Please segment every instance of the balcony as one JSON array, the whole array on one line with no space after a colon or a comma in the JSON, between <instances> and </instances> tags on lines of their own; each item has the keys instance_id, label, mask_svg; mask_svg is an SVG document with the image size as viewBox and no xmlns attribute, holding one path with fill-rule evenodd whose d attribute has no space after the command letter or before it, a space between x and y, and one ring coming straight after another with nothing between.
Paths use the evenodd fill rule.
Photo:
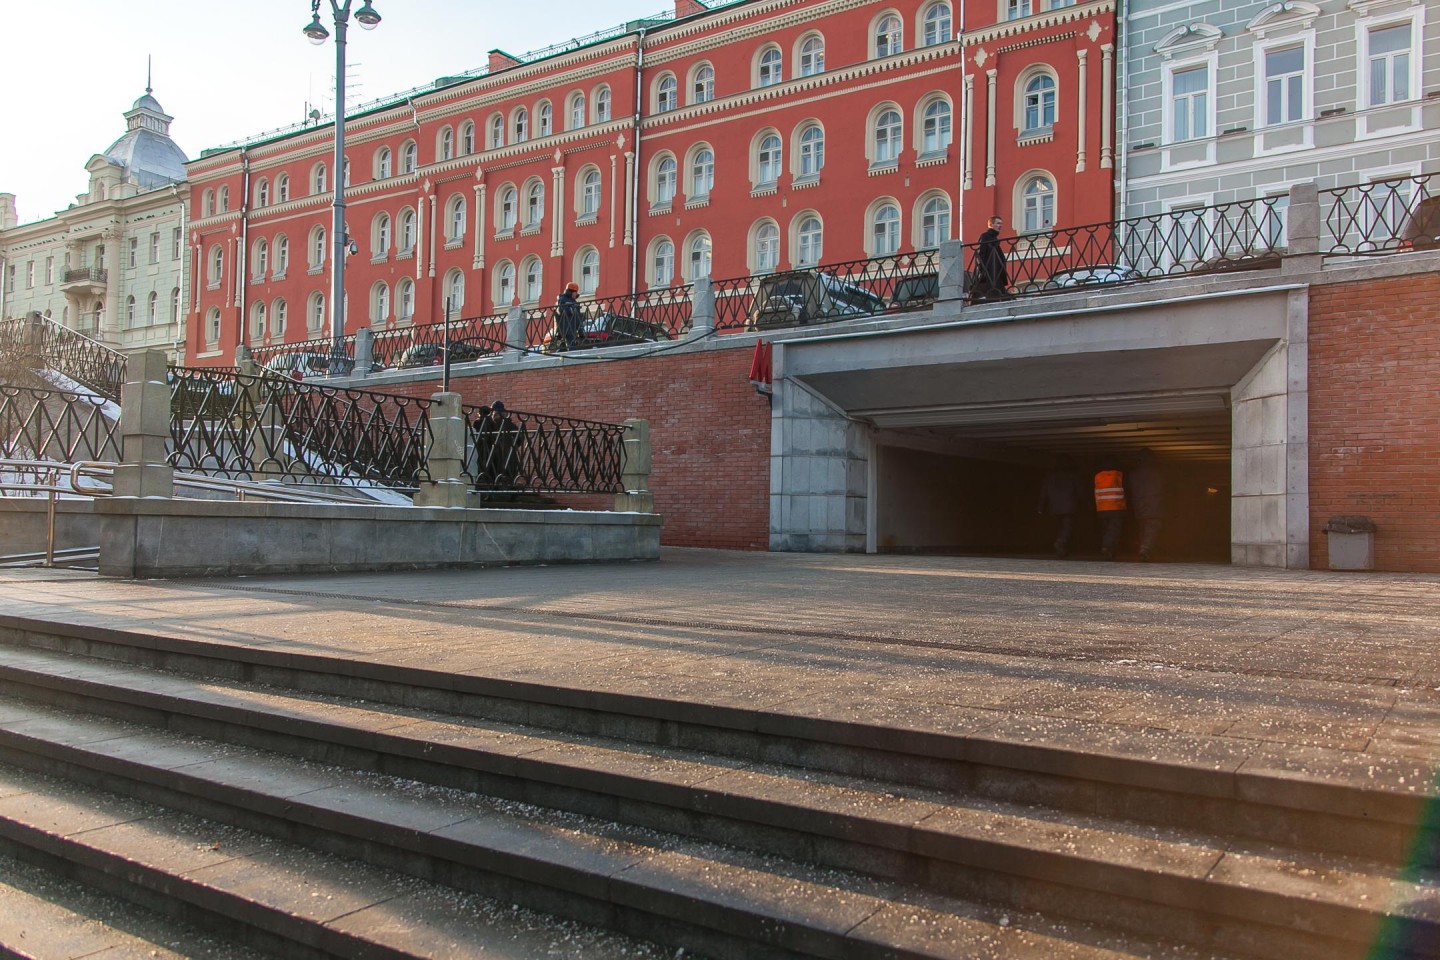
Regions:
<instances>
[{"instance_id":1,"label":"balcony","mask_svg":"<svg viewBox=\"0 0 1440 960\"><path fill-rule=\"evenodd\" d=\"M108 271L99 267L82 267L65 271L62 278L61 289L67 296L75 297L103 295L108 279Z\"/></svg>"}]
</instances>

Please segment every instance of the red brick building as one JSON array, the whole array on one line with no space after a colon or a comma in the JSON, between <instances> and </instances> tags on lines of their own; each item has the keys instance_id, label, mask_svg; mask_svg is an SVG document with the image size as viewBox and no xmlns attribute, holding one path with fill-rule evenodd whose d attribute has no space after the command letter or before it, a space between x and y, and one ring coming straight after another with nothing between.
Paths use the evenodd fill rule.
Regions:
<instances>
[{"instance_id":1,"label":"red brick building","mask_svg":"<svg viewBox=\"0 0 1440 960\"><path fill-rule=\"evenodd\" d=\"M548 304L571 278L591 297L673 286L706 275L720 278L932 248L945 239L973 240L996 212L1018 233L1112 217L1114 5L1110 0L1072 6L1044 0L999 0L994 8L972 4L962 25L954 0L748 0L712 9L678 0L673 20L637 22L582 46L519 59L495 50L483 75L451 80L347 120L347 232L354 244L346 268L347 332L439 320L448 296L466 317L502 313L511 305ZM188 166L194 205L189 237L196 267L187 309L187 363L229 364L238 344L269 345L328 336L333 130L327 124L209 152Z\"/></svg>"}]
</instances>

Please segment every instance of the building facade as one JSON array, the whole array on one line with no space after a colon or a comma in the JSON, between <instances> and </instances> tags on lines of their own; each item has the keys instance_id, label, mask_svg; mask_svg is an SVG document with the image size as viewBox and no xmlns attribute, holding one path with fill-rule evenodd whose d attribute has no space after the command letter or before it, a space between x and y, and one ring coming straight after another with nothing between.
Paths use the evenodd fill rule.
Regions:
<instances>
[{"instance_id":1,"label":"building facade","mask_svg":"<svg viewBox=\"0 0 1440 960\"><path fill-rule=\"evenodd\" d=\"M176 356L181 348L187 272L185 154L169 136L170 118L148 89L125 114L127 132L88 162L89 188L69 207L49 219L18 225L13 194L0 194L0 256L3 260L3 299L0 315L9 319L37 312L125 352L160 348Z\"/></svg>"},{"instance_id":2,"label":"building facade","mask_svg":"<svg viewBox=\"0 0 1440 960\"><path fill-rule=\"evenodd\" d=\"M456 316L483 316L550 302L573 279L588 298L670 287L704 276L726 278L936 248L943 239L975 238L997 212L1018 232L1109 219L1113 206L1114 7L1110 0L1073 5L1043 0L1006 0L971 13L966 27L950 0L746 0L714 9L679 0L672 19L634 22L588 43L519 58L494 50L480 76L453 79L346 120L347 332L440 320L448 300ZM199 363L229 363L235 349L329 336L333 130L327 124L207 153L187 166L197 209L187 237L198 270L186 309L190 355Z\"/></svg>"},{"instance_id":3,"label":"building facade","mask_svg":"<svg viewBox=\"0 0 1440 960\"><path fill-rule=\"evenodd\" d=\"M1315 181L1325 188L1440 171L1440 4L1433 0L1288 0L1263 2L1135 0L1127 12L1125 81L1121 86L1126 121L1124 169L1120 189L1124 216L1138 216L1257 197L1282 196L1296 183Z\"/></svg>"}]
</instances>

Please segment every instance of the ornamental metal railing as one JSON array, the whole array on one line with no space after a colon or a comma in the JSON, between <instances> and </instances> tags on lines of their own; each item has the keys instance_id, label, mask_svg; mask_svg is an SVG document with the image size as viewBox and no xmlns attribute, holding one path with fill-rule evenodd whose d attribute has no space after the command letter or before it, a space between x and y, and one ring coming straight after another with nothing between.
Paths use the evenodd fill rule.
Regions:
<instances>
[{"instance_id":1,"label":"ornamental metal railing","mask_svg":"<svg viewBox=\"0 0 1440 960\"><path fill-rule=\"evenodd\" d=\"M458 363L503 353L506 344L507 318L504 313L426 324L414 325L376 331L373 336L372 359L380 368L410 368L443 364L447 329L451 362Z\"/></svg>"},{"instance_id":2,"label":"ornamental metal railing","mask_svg":"<svg viewBox=\"0 0 1440 960\"><path fill-rule=\"evenodd\" d=\"M1320 191L1321 225L1320 252L1328 256L1369 256L1440 248L1440 174L1426 174L1421 176L1400 177Z\"/></svg>"},{"instance_id":3,"label":"ornamental metal railing","mask_svg":"<svg viewBox=\"0 0 1440 960\"><path fill-rule=\"evenodd\" d=\"M934 249L875 258L828 264L811 268L714 281L716 331L724 332L767 329L865 318L930 306L939 296L939 254Z\"/></svg>"},{"instance_id":4,"label":"ornamental metal railing","mask_svg":"<svg viewBox=\"0 0 1440 960\"><path fill-rule=\"evenodd\" d=\"M466 406L461 408L470 426L465 435L464 470L474 490L485 492L573 493L623 493L621 477L624 463L624 425L514 411L495 414L485 407Z\"/></svg>"},{"instance_id":5,"label":"ornamental metal railing","mask_svg":"<svg viewBox=\"0 0 1440 960\"><path fill-rule=\"evenodd\" d=\"M101 396L50 389L37 389L12 385L0 385L0 457L16 460L43 460L67 462L119 460L121 452L117 413L113 403Z\"/></svg>"},{"instance_id":6,"label":"ornamental metal railing","mask_svg":"<svg viewBox=\"0 0 1440 960\"><path fill-rule=\"evenodd\" d=\"M118 400L125 380L126 356L105 345L38 313L29 316L0 323L0 350L9 356L29 358L34 363L47 367L111 400Z\"/></svg>"},{"instance_id":7,"label":"ornamental metal railing","mask_svg":"<svg viewBox=\"0 0 1440 960\"><path fill-rule=\"evenodd\" d=\"M63 271L62 283L88 282L95 283L106 283L108 279L108 273L106 269L98 267L81 267Z\"/></svg>"},{"instance_id":8,"label":"ornamental metal railing","mask_svg":"<svg viewBox=\"0 0 1440 960\"><path fill-rule=\"evenodd\" d=\"M427 466L430 400L335 387L278 377L206 376L190 370L176 370L172 380L170 463L178 470L238 480L268 480L380 486L410 492L429 477Z\"/></svg>"},{"instance_id":9,"label":"ornamental metal railing","mask_svg":"<svg viewBox=\"0 0 1440 960\"><path fill-rule=\"evenodd\" d=\"M1286 197L1265 197L1074 227L1000 238L993 248L981 243L965 245L966 284L970 299L975 301L1071 290L1075 288L1177 276L1276 267L1286 248Z\"/></svg>"}]
</instances>

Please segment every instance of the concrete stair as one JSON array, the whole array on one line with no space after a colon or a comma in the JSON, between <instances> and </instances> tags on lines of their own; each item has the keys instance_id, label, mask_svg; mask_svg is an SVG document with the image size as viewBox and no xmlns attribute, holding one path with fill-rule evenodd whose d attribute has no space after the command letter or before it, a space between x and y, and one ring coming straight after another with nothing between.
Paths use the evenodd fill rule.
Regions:
<instances>
[{"instance_id":1,"label":"concrete stair","mask_svg":"<svg viewBox=\"0 0 1440 960\"><path fill-rule=\"evenodd\" d=\"M1244 774L1202 754L1188 764L1032 742L911 734L900 724L847 724L326 659L300 654L35 623L0 629L0 851L47 864L209 928L254 936L267 951L332 956L457 956L467 928L449 905L457 895L489 897L588 925L715 957L1301 957L1325 959L1440 956L1440 890L1432 883L1433 837L1417 829L1432 798L1399 784L1403 770L1382 770L1367 783L1282 770ZM194 817L208 830L243 831L245 840L226 846L226 869L190 868L178 853L194 841ZM337 913L311 916L304 897L351 873L367 878Z\"/></svg>"}]
</instances>

